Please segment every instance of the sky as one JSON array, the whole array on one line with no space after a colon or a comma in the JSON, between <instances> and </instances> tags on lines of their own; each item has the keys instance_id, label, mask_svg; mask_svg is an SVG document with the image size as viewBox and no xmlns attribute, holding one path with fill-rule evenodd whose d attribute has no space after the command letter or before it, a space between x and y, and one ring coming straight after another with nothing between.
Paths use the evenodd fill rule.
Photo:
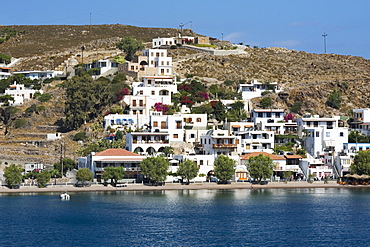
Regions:
<instances>
[{"instance_id":1,"label":"sky","mask_svg":"<svg viewBox=\"0 0 370 247\"><path fill-rule=\"evenodd\" d=\"M360 56L370 60L370 0L229 0L225 1L217 0L196 0L176 1L162 0L158 1L152 0L129 1L125 0L107 0L103 1L85 0L32 0L19 0L17 1L10 1L2 5L2 12L0 16L0 25L81 25L120 24L147 27L180 28L180 24L185 28L190 28L195 32L199 34L246 45L262 47L283 47L287 49L319 54L330 53L345 55Z\"/></svg>"}]
</instances>

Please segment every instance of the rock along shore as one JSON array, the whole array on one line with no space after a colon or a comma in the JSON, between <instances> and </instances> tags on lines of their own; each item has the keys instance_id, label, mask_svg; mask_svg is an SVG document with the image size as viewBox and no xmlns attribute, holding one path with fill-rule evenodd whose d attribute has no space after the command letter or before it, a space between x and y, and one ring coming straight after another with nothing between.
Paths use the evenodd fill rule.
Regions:
<instances>
[{"instance_id":1,"label":"rock along shore","mask_svg":"<svg viewBox=\"0 0 370 247\"><path fill-rule=\"evenodd\" d=\"M45 188L39 188L35 186L21 186L20 189L10 189L4 186L0 187L0 193L40 193L63 192L65 191L74 193L83 192L92 192L115 191L145 191L168 190L218 190L241 189L252 189L256 190L263 189L288 189L311 188L370 188L370 185L340 185L335 181L330 181L326 184L322 181L316 181L312 183L309 183L305 181L295 182L296 181L287 183L281 182L270 182L266 185L252 185L249 183L233 183L224 185L213 183L193 183L189 185L185 185L173 183L168 183L163 186L148 186L140 184L130 184L126 187L120 187L104 186L100 184L94 184L89 187L75 187L72 185L50 185Z\"/></svg>"}]
</instances>

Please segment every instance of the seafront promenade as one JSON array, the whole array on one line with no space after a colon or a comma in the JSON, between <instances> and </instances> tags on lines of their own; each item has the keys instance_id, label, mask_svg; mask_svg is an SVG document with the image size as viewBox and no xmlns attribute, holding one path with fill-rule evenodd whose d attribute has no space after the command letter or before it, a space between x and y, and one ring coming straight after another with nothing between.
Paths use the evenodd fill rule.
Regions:
<instances>
[{"instance_id":1,"label":"seafront promenade","mask_svg":"<svg viewBox=\"0 0 370 247\"><path fill-rule=\"evenodd\" d=\"M288 183L280 182L270 182L266 185L252 185L249 183L233 183L224 185L213 183L197 183L186 185L175 183L168 183L163 186L148 186L140 184L128 184L127 187L120 187L104 186L100 184L94 184L89 187L75 187L72 185L50 185L45 188L39 188L35 186L21 186L20 189L10 189L4 186L0 187L0 193L28 193L65 192L63 191L72 192L116 191L142 191L165 190L203 190L201 189L210 190L237 189L252 189L256 190L261 189L276 189L309 188L370 188L370 185L341 185L334 181L330 181L326 184L322 181L316 181L312 183L308 183L307 181L293 181Z\"/></svg>"}]
</instances>

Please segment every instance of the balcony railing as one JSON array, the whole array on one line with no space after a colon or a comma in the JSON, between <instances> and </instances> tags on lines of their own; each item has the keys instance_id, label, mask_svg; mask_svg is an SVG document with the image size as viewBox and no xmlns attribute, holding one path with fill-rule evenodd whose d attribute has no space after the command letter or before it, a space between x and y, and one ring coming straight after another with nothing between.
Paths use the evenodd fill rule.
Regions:
<instances>
[{"instance_id":1,"label":"balcony railing","mask_svg":"<svg viewBox=\"0 0 370 247\"><path fill-rule=\"evenodd\" d=\"M237 144L213 144L213 148L236 148L237 146Z\"/></svg>"}]
</instances>

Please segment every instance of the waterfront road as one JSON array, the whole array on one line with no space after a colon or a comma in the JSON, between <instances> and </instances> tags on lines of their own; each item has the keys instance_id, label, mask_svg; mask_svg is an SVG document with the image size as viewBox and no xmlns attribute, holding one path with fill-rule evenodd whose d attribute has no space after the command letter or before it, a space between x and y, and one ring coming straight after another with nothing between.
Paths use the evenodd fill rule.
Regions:
<instances>
[{"instance_id":1,"label":"waterfront road","mask_svg":"<svg viewBox=\"0 0 370 247\"><path fill-rule=\"evenodd\" d=\"M65 191L70 192L107 191L133 191L156 190L197 190L204 189L209 190L214 189L218 190L223 189L281 189L288 188L286 189L299 188L361 188L370 187L370 185L341 185L334 181L330 181L326 184L322 181L316 181L312 183L308 183L307 181L293 181L288 183L282 182L270 182L266 185L252 185L249 183L234 183L223 185L224 184L208 183L192 183L188 185L184 185L177 183L167 183L163 186L150 186L139 184L128 184L127 187L120 187L104 186L101 184L93 184L88 187L75 187L72 185L49 185L45 188L39 188L36 186L22 186L18 189L10 189L4 186L1 186L0 193L28 193L63 192Z\"/></svg>"}]
</instances>

